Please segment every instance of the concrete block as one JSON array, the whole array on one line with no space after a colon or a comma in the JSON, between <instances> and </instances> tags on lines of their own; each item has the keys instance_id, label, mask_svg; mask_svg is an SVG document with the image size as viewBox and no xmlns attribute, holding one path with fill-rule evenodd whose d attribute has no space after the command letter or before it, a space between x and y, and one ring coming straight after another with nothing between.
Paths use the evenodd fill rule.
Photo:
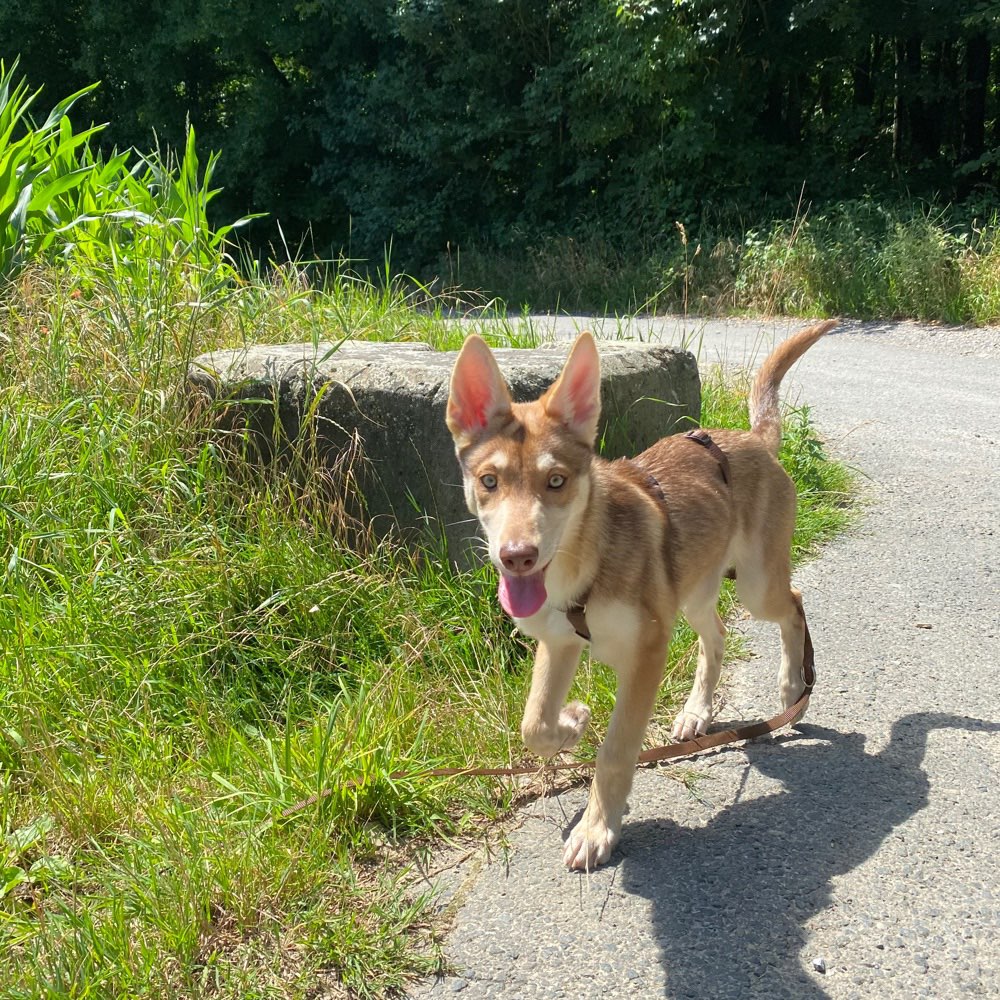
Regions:
<instances>
[{"instance_id":1,"label":"concrete block","mask_svg":"<svg viewBox=\"0 0 1000 1000\"><path fill-rule=\"evenodd\" d=\"M436 352L420 344L348 341L339 343L261 345L208 353L191 362L187 385L195 401L200 400L211 424L249 445L249 459L267 462L290 455L304 440L313 443L318 461L334 465L354 439L360 442L365 458L358 476L363 512L379 531L398 526L404 536L422 536L445 541L449 554L464 565L477 528L464 506L458 465L444 419L450 374L457 352ZM668 433L689 429L700 415L700 385L696 361L691 353L659 345L601 341L602 373L601 451L610 458L634 454ZM531 350L499 349L495 353L516 401L535 399L557 376L568 352L567 342Z\"/></svg>"}]
</instances>

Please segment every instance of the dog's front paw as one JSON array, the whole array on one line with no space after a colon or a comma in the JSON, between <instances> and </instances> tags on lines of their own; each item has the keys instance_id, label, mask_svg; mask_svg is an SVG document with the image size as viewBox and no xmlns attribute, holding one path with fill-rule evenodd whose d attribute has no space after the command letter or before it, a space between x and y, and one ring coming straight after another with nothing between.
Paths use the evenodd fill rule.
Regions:
<instances>
[{"instance_id":1,"label":"dog's front paw","mask_svg":"<svg viewBox=\"0 0 1000 1000\"><path fill-rule=\"evenodd\" d=\"M690 711L686 708L676 717L672 729L672 738L676 741L685 741L706 733L711 720L711 715L704 715Z\"/></svg>"},{"instance_id":2,"label":"dog's front paw","mask_svg":"<svg viewBox=\"0 0 1000 1000\"><path fill-rule=\"evenodd\" d=\"M560 752L572 749L578 744L590 720L590 709L581 702L572 702L562 707L556 726L549 726L539 720L532 721L527 718L521 723L522 738L527 748L541 757L551 757Z\"/></svg>"},{"instance_id":3,"label":"dog's front paw","mask_svg":"<svg viewBox=\"0 0 1000 1000\"><path fill-rule=\"evenodd\" d=\"M783 677L779 685L782 708L787 710L799 700L806 691L806 683L803 675L800 671L799 674L788 677ZM805 708L797 718L801 719L805 713Z\"/></svg>"},{"instance_id":4,"label":"dog's front paw","mask_svg":"<svg viewBox=\"0 0 1000 1000\"><path fill-rule=\"evenodd\" d=\"M602 820L589 820L586 812L579 822L570 833L566 843L563 860L567 867L574 870L590 871L607 862L618 839L620 831L612 827Z\"/></svg>"}]
</instances>

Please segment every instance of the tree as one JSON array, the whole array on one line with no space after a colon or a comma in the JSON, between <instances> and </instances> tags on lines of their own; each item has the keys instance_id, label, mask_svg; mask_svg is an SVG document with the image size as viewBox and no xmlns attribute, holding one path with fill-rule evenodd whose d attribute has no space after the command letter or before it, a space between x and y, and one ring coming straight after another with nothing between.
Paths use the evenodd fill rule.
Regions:
<instances>
[{"instance_id":1,"label":"tree","mask_svg":"<svg viewBox=\"0 0 1000 1000\"><path fill-rule=\"evenodd\" d=\"M255 226L259 243L278 239L277 221L293 250L308 232L310 252L345 252L381 262L383 246L392 239L396 265L415 268L433 261L449 244L522 242L546 233L593 233L630 245L732 203L745 215L789 212L803 186L813 201L856 197L866 192L957 197L997 180L999 0L768 0L302 0L270 5L258 0L168 0L144 7L114 2L25 0L0 9L0 55L17 55L32 82L66 94L101 79L85 110L107 126L101 141L110 146L180 145L189 120L207 148L221 149L219 210L229 216L267 210L272 221Z\"/></svg>"}]
</instances>

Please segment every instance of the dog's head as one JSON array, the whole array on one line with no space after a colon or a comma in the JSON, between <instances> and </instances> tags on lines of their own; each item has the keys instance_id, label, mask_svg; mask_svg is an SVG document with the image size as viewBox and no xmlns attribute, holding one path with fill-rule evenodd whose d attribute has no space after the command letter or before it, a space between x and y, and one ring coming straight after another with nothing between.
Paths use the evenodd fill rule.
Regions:
<instances>
[{"instance_id":1,"label":"dog's head","mask_svg":"<svg viewBox=\"0 0 1000 1000\"><path fill-rule=\"evenodd\" d=\"M501 573L500 598L505 610L517 619L534 615L546 601L545 572L561 551L567 527L585 510L590 492L589 472L600 412L600 363L593 337L586 332L577 339L558 379L537 401L516 404L488 346L478 335L467 338L452 373L447 419L462 470L467 506L480 522L487 539L490 559Z\"/></svg>"}]
</instances>

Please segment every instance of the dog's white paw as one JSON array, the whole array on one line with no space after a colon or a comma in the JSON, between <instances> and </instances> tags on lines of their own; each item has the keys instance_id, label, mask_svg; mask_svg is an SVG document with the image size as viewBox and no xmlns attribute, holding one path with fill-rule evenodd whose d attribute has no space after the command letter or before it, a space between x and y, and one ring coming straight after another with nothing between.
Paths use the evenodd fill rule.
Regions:
<instances>
[{"instance_id":1,"label":"dog's white paw","mask_svg":"<svg viewBox=\"0 0 1000 1000\"><path fill-rule=\"evenodd\" d=\"M804 686L800 685L788 689L782 688L781 695L782 707L786 710L795 704L799 699L804 691ZM808 705L798 713L793 722L794 724L802 720L808 711Z\"/></svg>"},{"instance_id":2,"label":"dog's white paw","mask_svg":"<svg viewBox=\"0 0 1000 1000\"><path fill-rule=\"evenodd\" d=\"M685 741L706 733L711 720L711 715L704 715L692 712L685 708L675 719L671 732L672 738L676 741Z\"/></svg>"},{"instance_id":3,"label":"dog's white paw","mask_svg":"<svg viewBox=\"0 0 1000 1000\"><path fill-rule=\"evenodd\" d=\"M562 707L556 726L548 726L539 720L524 719L521 726L522 738L527 748L541 757L551 757L560 752L572 749L578 744L590 720L590 709L581 702L572 702Z\"/></svg>"},{"instance_id":4,"label":"dog's white paw","mask_svg":"<svg viewBox=\"0 0 1000 1000\"><path fill-rule=\"evenodd\" d=\"M779 685L779 693L783 709L787 709L794 705L804 693L806 686L804 678L800 672L798 676L781 678Z\"/></svg>"},{"instance_id":5,"label":"dog's white paw","mask_svg":"<svg viewBox=\"0 0 1000 1000\"><path fill-rule=\"evenodd\" d=\"M563 860L567 867L574 870L590 871L607 862L619 837L620 831L613 828L601 820L589 820L586 812L567 838Z\"/></svg>"}]
</instances>

